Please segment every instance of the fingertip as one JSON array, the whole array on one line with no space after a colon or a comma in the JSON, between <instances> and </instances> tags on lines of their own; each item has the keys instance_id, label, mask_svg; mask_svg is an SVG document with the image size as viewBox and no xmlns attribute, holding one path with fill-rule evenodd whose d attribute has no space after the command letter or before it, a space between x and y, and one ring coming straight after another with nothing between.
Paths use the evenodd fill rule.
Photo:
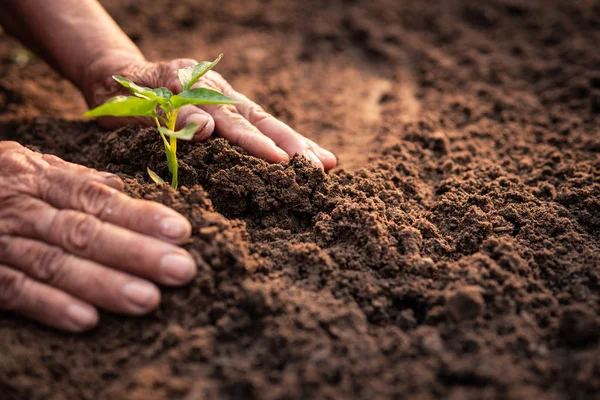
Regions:
<instances>
[{"instance_id":1,"label":"fingertip","mask_svg":"<svg viewBox=\"0 0 600 400\"><path fill-rule=\"evenodd\" d=\"M337 164L337 160L336 156L332 153L322 148L318 147L319 148L313 148L313 150L317 155L322 163L326 171L333 169Z\"/></svg>"},{"instance_id":2,"label":"fingertip","mask_svg":"<svg viewBox=\"0 0 600 400\"><path fill-rule=\"evenodd\" d=\"M118 176L116 174L105 172L98 172L97 175L102 179L102 183L113 188L118 190L122 192L124 189L124 183L122 179Z\"/></svg>"},{"instance_id":3,"label":"fingertip","mask_svg":"<svg viewBox=\"0 0 600 400\"><path fill-rule=\"evenodd\" d=\"M190 222L184 217L178 214L174 215L163 218L160 222L160 234L165 238L171 241L179 242L183 242L191 236L192 227Z\"/></svg>"},{"instance_id":4,"label":"fingertip","mask_svg":"<svg viewBox=\"0 0 600 400\"><path fill-rule=\"evenodd\" d=\"M93 307L85 303L75 302L67 307L66 314L65 328L72 332L82 332L87 331L93 328L98 324L99 318L97 310Z\"/></svg>"},{"instance_id":5,"label":"fingertip","mask_svg":"<svg viewBox=\"0 0 600 400\"><path fill-rule=\"evenodd\" d=\"M322 162L321 161L312 150L306 150L305 153L305 157L309 159L313 165L314 166L321 169L324 169L324 166Z\"/></svg>"},{"instance_id":6,"label":"fingertip","mask_svg":"<svg viewBox=\"0 0 600 400\"><path fill-rule=\"evenodd\" d=\"M191 255L188 252L179 250L180 251L169 253L163 256L160 261L161 276L160 283L170 286L180 286L188 283L197 275L197 266L195 261Z\"/></svg>"},{"instance_id":7,"label":"fingertip","mask_svg":"<svg viewBox=\"0 0 600 400\"><path fill-rule=\"evenodd\" d=\"M122 293L128 301L128 310L131 314L140 315L145 314L157 308L160 302L160 292L158 288L149 282L137 281L133 281L126 284L122 289Z\"/></svg>"},{"instance_id":8,"label":"fingertip","mask_svg":"<svg viewBox=\"0 0 600 400\"><path fill-rule=\"evenodd\" d=\"M278 148L276 148L279 159L277 162L282 162L286 163L290 161L290 155L282 149Z\"/></svg>"},{"instance_id":9,"label":"fingertip","mask_svg":"<svg viewBox=\"0 0 600 400\"><path fill-rule=\"evenodd\" d=\"M251 154L264 160L270 163L277 163L281 162L285 163L289 162L291 158L287 152L278 147L274 143L270 143L264 147L260 153L256 152L251 153Z\"/></svg>"},{"instance_id":10,"label":"fingertip","mask_svg":"<svg viewBox=\"0 0 600 400\"><path fill-rule=\"evenodd\" d=\"M337 164L337 159L334 158L332 161L323 161L323 163L325 171L329 171L335 168Z\"/></svg>"},{"instance_id":11,"label":"fingertip","mask_svg":"<svg viewBox=\"0 0 600 400\"><path fill-rule=\"evenodd\" d=\"M328 171L336 167L337 163L337 159L332 153L331 156L326 157L322 157L321 160L323 164L326 171Z\"/></svg>"},{"instance_id":12,"label":"fingertip","mask_svg":"<svg viewBox=\"0 0 600 400\"><path fill-rule=\"evenodd\" d=\"M215 123L213 118L209 114L201 113L193 113L188 118L187 123L196 123L199 127L195 134L193 138L194 141L202 141L206 139L211 136L213 132L215 127Z\"/></svg>"}]
</instances>

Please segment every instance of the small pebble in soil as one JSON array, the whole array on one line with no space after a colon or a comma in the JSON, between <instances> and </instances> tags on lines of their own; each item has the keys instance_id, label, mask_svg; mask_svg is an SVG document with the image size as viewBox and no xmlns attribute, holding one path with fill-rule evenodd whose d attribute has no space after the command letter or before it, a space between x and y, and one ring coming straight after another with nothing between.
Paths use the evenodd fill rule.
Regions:
<instances>
[{"instance_id":1,"label":"small pebble in soil","mask_svg":"<svg viewBox=\"0 0 600 400\"><path fill-rule=\"evenodd\" d=\"M460 288L457 290L450 293L447 297L447 308L453 318L457 320L472 319L477 317L483 313L485 305L485 303L481 293L482 289L478 286L466 286Z\"/></svg>"}]
</instances>

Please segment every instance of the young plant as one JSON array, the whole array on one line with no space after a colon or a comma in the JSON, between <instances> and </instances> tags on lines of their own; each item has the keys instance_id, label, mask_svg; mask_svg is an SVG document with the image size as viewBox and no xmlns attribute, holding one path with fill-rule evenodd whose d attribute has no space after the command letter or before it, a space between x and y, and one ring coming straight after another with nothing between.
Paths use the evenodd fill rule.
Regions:
<instances>
[{"instance_id":1,"label":"young plant","mask_svg":"<svg viewBox=\"0 0 600 400\"><path fill-rule=\"evenodd\" d=\"M94 117L109 116L126 117L133 116L154 118L159 133L164 143L168 168L172 177L171 186L176 189L178 184L177 139L186 140L191 140L198 128L198 124L190 123L179 131L175 131L175 127L179 110L183 105L232 104L239 102L214 90L203 88L190 89L194 84L205 74L213 68L222 59L222 54L212 62L204 62L178 70L178 76L182 86L182 92L176 95L166 88L151 88L139 86L130 80L120 76L112 76L114 80L132 92L135 96L115 96L103 104L85 113L83 117ZM162 184L164 180L147 167L148 174L155 183Z\"/></svg>"}]
</instances>

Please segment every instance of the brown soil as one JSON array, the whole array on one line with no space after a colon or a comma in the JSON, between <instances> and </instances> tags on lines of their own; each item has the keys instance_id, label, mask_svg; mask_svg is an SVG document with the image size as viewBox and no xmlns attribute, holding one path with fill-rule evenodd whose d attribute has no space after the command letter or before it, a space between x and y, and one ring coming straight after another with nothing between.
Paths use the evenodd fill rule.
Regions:
<instances>
[{"instance_id":1,"label":"brown soil","mask_svg":"<svg viewBox=\"0 0 600 400\"><path fill-rule=\"evenodd\" d=\"M128 127L108 133L91 122L75 121L85 107L74 89L37 60L23 67L12 62L17 45L0 35L0 138L15 140L79 163L122 174L130 194L166 204L188 216L195 230L188 248L199 261L199 275L187 289L166 290L160 310L147 317L131 319L103 313L100 327L84 336L68 336L8 314L0 318L0 397L4 399L195 399L424 398L477 399L600 399L600 3L593 1L397 1L297 1L195 2L111 1L103 3L151 59L188 56L207 60L222 51L227 55L218 69L239 89L308 136L338 153L342 168L326 175L297 157L288 165L268 165L219 139L182 147L181 192L151 184L144 171L147 165L166 176L161 145L152 129Z\"/></svg>"}]
</instances>

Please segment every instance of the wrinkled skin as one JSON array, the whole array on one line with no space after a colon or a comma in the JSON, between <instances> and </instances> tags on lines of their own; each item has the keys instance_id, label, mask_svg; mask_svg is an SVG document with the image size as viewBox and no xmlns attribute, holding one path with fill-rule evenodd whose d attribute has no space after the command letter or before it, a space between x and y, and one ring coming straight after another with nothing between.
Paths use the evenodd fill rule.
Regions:
<instances>
[{"instance_id":1,"label":"wrinkled skin","mask_svg":"<svg viewBox=\"0 0 600 400\"><path fill-rule=\"evenodd\" d=\"M154 282L166 285L181 285L190 281L196 272L195 262L189 253L177 246L189 238L191 226L185 218L171 209L153 202L132 199L121 192L124 183L116 176L65 162L54 156L35 153L14 142L0 142L0 260L0 309L16 312L56 328L76 332L87 330L98 323L97 307L117 313L136 315L147 313L159 304L160 292Z\"/></svg>"},{"instance_id":2,"label":"wrinkled skin","mask_svg":"<svg viewBox=\"0 0 600 400\"><path fill-rule=\"evenodd\" d=\"M296 153L305 156L318 168L329 170L335 167L336 159L334 155L272 116L261 107L233 89L229 83L217 72L211 70L192 87L197 88L202 87L217 90L242 103L233 105L185 106L180 109L177 130L192 122L198 123L199 128L194 139L200 141L210 136L215 130L230 142L243 148L251 154L271 162L285 162ZM154 88L165 87L175 93L181 92L182 88L176 73L182 68L194 65L198 62L191 59L178 59L166 62L155 63L137 59L122 66L123 61L108 59L99 60L91 66L86 86L83 91L90 107L94 107L117 95L131 94L111 78L112 75L121 75L140 85ZM155 122L150 118L108 118L101 118L101 123L110 128L133 122L155 127Z\"/></svg>"}]
</instances>

